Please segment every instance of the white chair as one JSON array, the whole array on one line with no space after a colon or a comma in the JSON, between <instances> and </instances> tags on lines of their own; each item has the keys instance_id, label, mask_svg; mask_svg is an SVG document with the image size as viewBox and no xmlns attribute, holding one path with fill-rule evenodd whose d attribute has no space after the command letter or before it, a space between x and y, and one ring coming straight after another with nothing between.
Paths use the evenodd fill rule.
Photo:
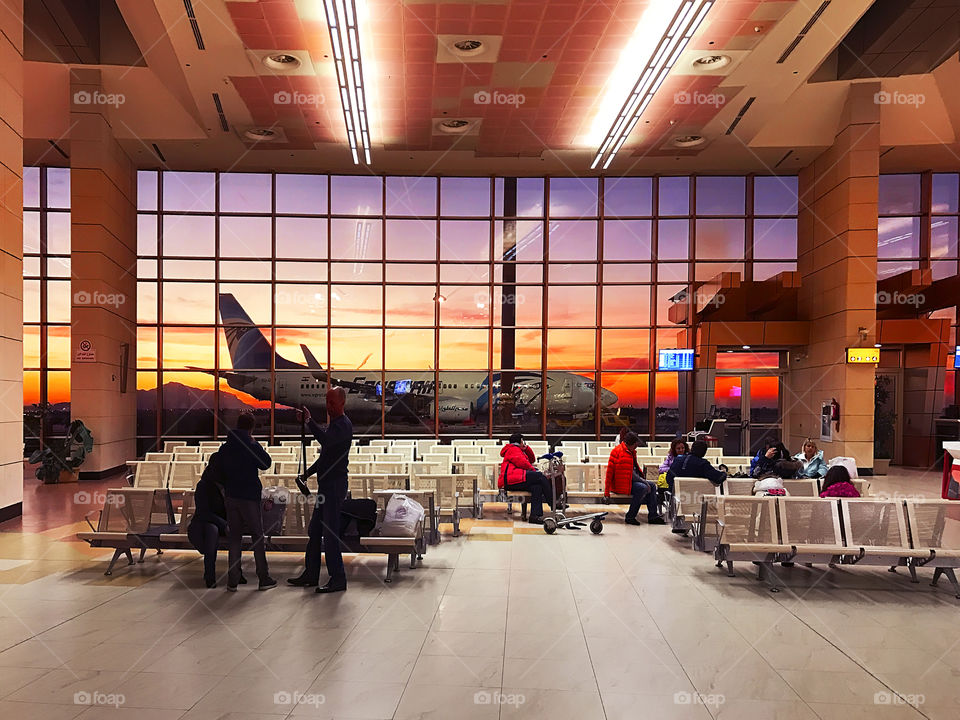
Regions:
<instances>
[{"instance_id":1,"label":"white chair","mask_svg":"<svg viewBox=\"0 0 960 720\"><path fill-rule=\"evenodd\" d=\"M582 448L575 446L562 446L556 450L563 453L563 459L565 464L579 463L583 461L582 452Z\"/></svg>"},{"instance_id":2,"label":"white chair","mask_svg":"<svg viewBox=\"0 0 960 720\"><path fill-rule=\"evenodd\" d=\"M165 453L173 453L175 448L184 447L188 446L186 441L164 441L164 445L163 445Z\"/></svg>"},{"instance_id":3,"label":"white chair","mask_svg":"<svg viewBox=\"0 0 960 720\"><path fill-rule=\"evenodd\" d=\"M452 470L452 464L453 460L451 455L444 453L428 453L424 455L423 454L421 462L437 465L443 468L443 472L439 474L450 474Z\"/></svg>"},{"instance_id":4,"label":"white chair","mask_svg":"<svg viewBox=\"0 0 960 720\"><path fill-rule=\"evenodd\" d=\"M165 462L149 462L145 461L136 463L133 486L134 488L151 489L165 488L167 485L167 479L171 463Z\"/></svg>"},{"instance_id":5,"label":"white chair","mask_svg":"<svg viewBox=\"0 0 960 720\"><path fill-rule=\"evenodd\" d=\"M389 448L392 444L392 440L386 439L374 439L369 442L369 447Z\"/></svg>"},{"instance_id":6,"label":"white chair","mask_svg":"<svg viewBox=\"0 0 960 720\"><path fill-rule=\"evenodd\" d=\"M389 462L378 461L369 463L367 473L370 474L396 475L408 476L408 464L404 462Z\"/></svg>"},{"instance_id":7,"label":"white chair","mask_svg":"<svg viewBox=\"0 0 960 720\"><path fill-rule=\"evenodd\" d=\"M144 459L147 462L172 462L174 456L172 452L171 453L147 452Z\"/></svg>"},{"instance_id":8,"label":"white chair","mask_svg":"<svg viewBox=\"0 0 960 720\"><path fill-rule=\"evenodd\" d=\"M718 448L707 448L705 456L709 458L718 458L722 457L722 452L723 454L722 448L716 447Z\"/></svg>"},{"instance_id":9,"label":"white chair","mask_svg":"<svg viewBox=\"0 0 960 720\"><path fill-rule=\"evenodd\" d=\"M464 445L456 448L456 458L458 462L467 461L474 459L478 459L483 457L483 447L474 445Z\"/></svg>"},{"instance_id":10,"label":"white chair","mask_svg":"<svg viewBox=\"0 0 960 720\"><path fill-rule=\"evenodd\" d=\"M359 454L372 458L374 456L379 455L382 448L375 446L359 446L358 450Z\"/></svg>"},{"instance_id":11,"label":"white chair","mask_svg":"<svg viewBox=\"0 0 960 720\"><path fill-rule=\"evenodd\" d=\"M472 446L475 444L475 440L471 438L456 438L451 441L451 446L457 448L467 446Z\"/></svg>"},{"instance_id":12,"label":"white chair","mask_svg":"<svg viewBox=\"0 0 960 720\"><path fill-rule=\"evenodd\" d=\"M390 462L397 463L404 462L404 455L401 453L385 452L380 454L379 454L374 458L376 462Z\"/></svg>"},{"instance_id":13,"label":"white chair","mask_svg":"<svg viewBox=\"0 0 960 720\"><path fill-rule=\"evenodd\" d=\"M167 486L171 489L193 490L196 486L197 482L200 478L204 468L204 463L200 462L192 462L174 461L170 466Z\"/></svg>"}]
</instances>

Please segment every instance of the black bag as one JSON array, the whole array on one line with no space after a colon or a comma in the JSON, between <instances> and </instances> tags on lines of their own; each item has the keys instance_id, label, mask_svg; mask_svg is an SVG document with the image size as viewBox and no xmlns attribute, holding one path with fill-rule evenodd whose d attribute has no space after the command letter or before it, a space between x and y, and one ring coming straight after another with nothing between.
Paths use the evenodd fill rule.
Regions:
<instances>
[{"instance_id":1,"label":"black bag","mask_svg":"<svg viewBox=\"0 0 960 720\"><path fill-rule=\"evenodd\" d=\"M341 536L354 535L358 537L365 537L370 535L376 525L377 515L377 502L372 499L360 498L362 499L344 499L341 510Z\"/></svg>"}]
</instances>

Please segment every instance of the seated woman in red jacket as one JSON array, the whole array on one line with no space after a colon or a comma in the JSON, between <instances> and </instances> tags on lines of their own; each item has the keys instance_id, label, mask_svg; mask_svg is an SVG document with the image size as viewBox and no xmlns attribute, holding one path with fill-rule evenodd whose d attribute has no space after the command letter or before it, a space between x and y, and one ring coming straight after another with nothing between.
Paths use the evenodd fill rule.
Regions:
<instances>
[{"instance_id":1,"label":"seated woman in red jacket","mask_svg":"<svg viewBox=\"0 0 960 720\"><path fill-rule=\"evenodd\" d=\"M658 510L658 496L655 482L646 481L638 464L636 454L639 439L635 432L628 432L621 443L616 446L610 454L606 470L604 495L607 499L612 494L633 496L630 505L625 515L625 524L640 525L636 518L641 505L645 500L648 511L648 523L661 525L665 523Z\"/></svg>"},{"instance_id":2,"label":"seated woman in red jacket","mask_svg":"<svg viewBox=\"0 0 960 720\"><path fill-rule=\"evenodd\" d=\"M543 510L542 505L545 501L548 505L552 506L553 486L550 480L534 466L535 455L532 449L524 443L522 433L513 433L509 439L509 444L503 447L500 454L503 459L498 480L498 487L510 490L523 490L531 492L531 507L528 521L540 525L543 521Z\"/></svg>"}]
</instances>

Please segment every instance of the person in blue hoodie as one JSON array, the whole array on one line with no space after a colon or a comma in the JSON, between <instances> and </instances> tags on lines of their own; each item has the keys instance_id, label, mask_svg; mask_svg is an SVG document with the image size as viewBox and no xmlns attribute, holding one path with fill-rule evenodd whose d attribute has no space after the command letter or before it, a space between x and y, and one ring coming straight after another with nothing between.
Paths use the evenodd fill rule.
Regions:
<instances>
[{"instance_id":1,"label":"person in blue hoodie","mask_svg":"<svg viewBox=\"0 0 960 720\"><path fill-rule=\"evenodd\" d=\"M239 417L236 429L229 431L226 441L217 452L220 457L221 472L224 479L228 532L228 556L229 560L227 590L235 593L242 574L240 566L242 539L245 530L251 537L260 590L266 590L276 587L277 583L269 574L264 541L261 507L262 486L258 472L271 468L272 460L267 452L251 435L255 425L254 417L248 413L242 413Z\"/></svg>"},{"instance_id":2,"label":"person in blue hoodie","mask_svg":"<svg viewBox=\"0 0 960 720\"><path fill-rule=\"evenodd\" d=\"M801 452L793 456L793 459L800 462L802 466L797 475L798 478L823 478L827 473L827 467L822 451L819 451L817 445L813 440L808 438L805 441Z\"/></svg>"}]
</instances>

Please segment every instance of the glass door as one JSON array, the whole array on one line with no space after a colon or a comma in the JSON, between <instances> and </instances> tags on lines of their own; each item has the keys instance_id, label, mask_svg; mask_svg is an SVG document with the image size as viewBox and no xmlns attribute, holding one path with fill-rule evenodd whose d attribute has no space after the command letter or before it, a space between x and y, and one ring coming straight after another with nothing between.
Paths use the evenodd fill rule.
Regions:
<instances>
[{"instance_id":1,"label":"glass door","mask_svg":"<svg viewBox=\"0 0 960 720\"><path fill-rule=\"evenodd\" d=\"M717 416L727 420L723 449L724 455L754 455L760 448L767 437L782 438L781 380L779 375L741 374L717 375L715 381L714 402L717 409Z\"/></svg>"}]
</instances>

